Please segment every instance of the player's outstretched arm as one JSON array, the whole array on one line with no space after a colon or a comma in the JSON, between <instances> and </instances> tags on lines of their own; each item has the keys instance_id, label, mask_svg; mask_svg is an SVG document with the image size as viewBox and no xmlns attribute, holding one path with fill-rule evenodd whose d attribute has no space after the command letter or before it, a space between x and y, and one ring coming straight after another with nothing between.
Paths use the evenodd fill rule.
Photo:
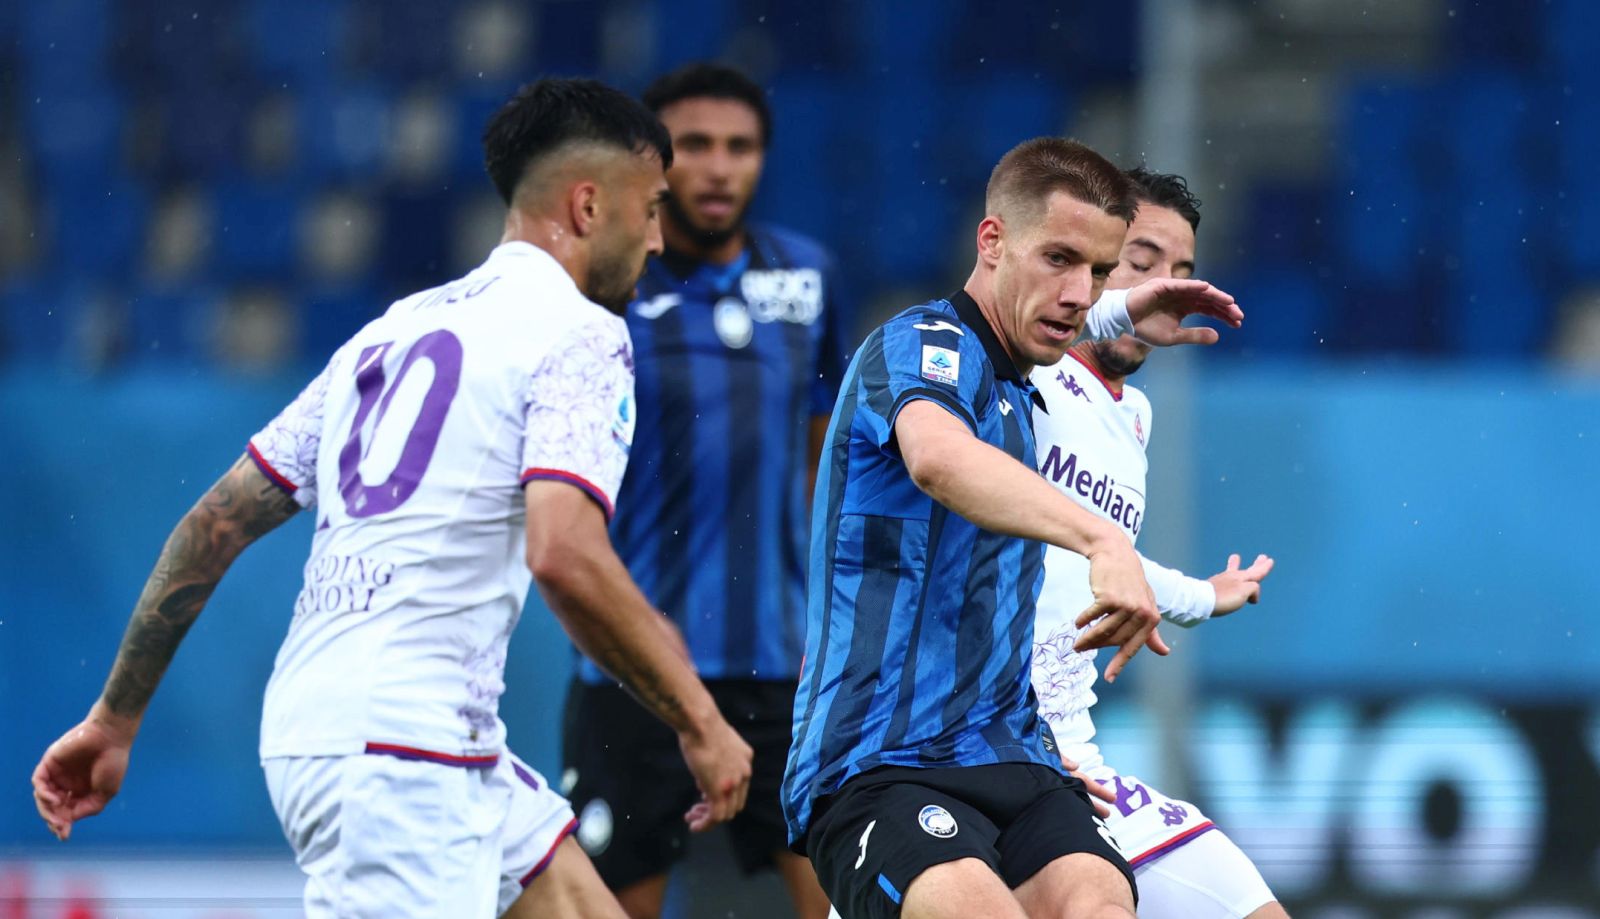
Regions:
<instances>
[{"instance_id":1,"label":"player's outstretched arm","mask_svg":"<svg viewBox=\"0 0 1600 919\"><path fill-rule=\"evenodd\" d=\"M578 649L626 687L644 706L678 732L680 747L705 799L685 816L694 830L703 830L731 818L744 806L751 770L752 750L724 719L696 674L674 626L649 604L612 548L603 511L587 493L562 481L532 480L524 487L527 512L527 560L542 595Z\"/></svg>"},{"instance_id":2,"label":"player's outstretched arm","mask_svg":"<svg viewBox=\"0 0 1600 919\"><path fill-rule=\"evenodd\" d=\"M39 812L58 839L67 839L76 820L99 813L120 788L130 749L151 698L177 648L230 565L247 546L294 515L300 507L244 456L187 512L170 535L137 602L105 687L84 721L49 746L31 778Z\"/></svg>"},{"instance_id":3,"label":"player's outstretched arm","mask_svg":"<svg viewBox=\"0 0 1600 919\"><path fill-rule=\"evenodd\" d=\"M1184 328L1181 323L1189 316L1196 315L1216 319L1233 328L1238 328L1242 324L1243 314L1233 297L1204 281L1172 278L1161 278L1147 281L1127 291L1126 307L1135 335L1146 343L1159 346L1191 344L1210 345L1220 340L1217 330L1205 327Z\"/></svg>"},{"instance_id":4,"label":"player's outstretched arm","mask_svg":"<svg viewBox=\"0 0 1600 919\"><path fill-rule=\"evenodd\" d=\"M1079 618L1080 625L1101 620L1078 641L1077 649L1121 646L1105 673L1110 682L1146 642L1160 655L1169 650L1154 629L1161 619L1135 550L1116 526L1077 505L1048 484L1046 480L1002 451L977 439L958 417L931 400L918 399L903 407L894 423L895 435L912 480L930 497L986 530L1047 542L1088 557L1095 604Z\"/></svg>"}]
</instances>

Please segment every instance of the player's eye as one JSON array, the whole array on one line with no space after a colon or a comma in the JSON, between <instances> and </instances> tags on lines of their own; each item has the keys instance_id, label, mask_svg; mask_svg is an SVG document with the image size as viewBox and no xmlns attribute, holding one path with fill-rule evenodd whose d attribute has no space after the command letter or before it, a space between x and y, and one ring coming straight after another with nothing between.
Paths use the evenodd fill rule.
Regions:
<instances>
[{"instance_id":1,"label":"player's eye","mask_svg":"<svg viewBox=\"0 0 1600 919\"><path fill-rule=\"evenodd\" d=\"M1146 273L1150 271L1153 266L1149 265L1142 265L1136 262L1128 262L1129 266L1134 270L1140 273Z\"/></svg>"},{"instance_id":2,"label":"player's eye","mask_svg":"<svg viewBox=\"0 0 1600 919\"><path fill-rule=\"evenodd\" d=\"M1051 265L1059 267L1066 265L1068 260L1062 253L1056 252L1050 252L1045 256Z\"/></svg>"}]
</instances>

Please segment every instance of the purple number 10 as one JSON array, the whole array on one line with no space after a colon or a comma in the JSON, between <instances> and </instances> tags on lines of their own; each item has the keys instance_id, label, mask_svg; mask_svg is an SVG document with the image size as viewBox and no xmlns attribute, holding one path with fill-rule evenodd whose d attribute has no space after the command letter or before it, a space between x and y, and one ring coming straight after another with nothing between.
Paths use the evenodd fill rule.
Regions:
<instances>
[{"instance_id":1,"label":"purple number 10","mask_svg":"<svg viewBox=\"0 0 1600 919\"><path fill-rule=\"evenodd\" d=\"M349 436L339 455L340 489L348 514L361 519L392 511L409 499L418 487L434 453L447 414L459 387L463 348L454 334L440 328L421 337L408 351L392 383L386 386L384 361L394 341L365 347L357 360L356 381L359 403ZM373 421L374 440L395 394L410 368L421 357L433 363L434 375L390 477L378 485L365 484L358 468L366 452L361 443L362 430L375 407L378 413Z\"/></svg>"}]
</instances>

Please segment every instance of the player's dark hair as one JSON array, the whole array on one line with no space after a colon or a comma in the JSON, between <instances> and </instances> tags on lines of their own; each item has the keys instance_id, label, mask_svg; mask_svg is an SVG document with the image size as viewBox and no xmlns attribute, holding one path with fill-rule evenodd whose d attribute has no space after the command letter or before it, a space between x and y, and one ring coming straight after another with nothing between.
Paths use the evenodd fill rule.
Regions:
<instances>
[{"instance_id":1,"label":"player's dark hair","mask_svg":"<svg viewBox=\"0 0 1600 919\"><path fill-rule=\"evenodd\" d=\"M672 160L670 135L651 111L631 97L596 80L580 78L547 78L525 85L489 119L483 134L486 170L503 200L510 205L517 186L534 162L569 144L589 142L641 154L653 151L667 168Z\"/></svg>"},{"instance_id":2,"label":"player's dark hair","mask_svg":"<svg viewBox=\"0 0 1600 919\"><path fill-rule=\"evenodd\" d=\"M1191 192L1184 177L1174 174L1155 173L1142 165L1126 171L1126 175L1135 187L1135 195L1138 201L1173 210L1185 219L1196 232L1201 218L1200 211L1201 201Z\"/></svg>"},{"instance_id":3,"label":"player's dark hair","mask_svg":"<svg viewBox=\"0 0 1600 919\"><path fill-rule=\"evenodd\" d=\"M756 113L760 126L763 146L769 146L772 133L772 117L765 94L757 84L742 72L729 66L708 62L697 62L688 64L658 78L643 93L641 97L645 105L658 115L668 106L687 99L706 98L734 100L745 104Z\"/></svg>"},{"instance_id":4,"label":"player's dark hair","mask_svg":"<svg viewBox=\"0 0 1600 919\"><path fill-rule=\"evenodd\" d=\"M1038 213L1051 193L1059 191L1097 207L1112 216L1131 222L1137 208L1134 185L1124 173L1095 151L1078 141L1056 137L1040 137L1019 144L1004 155L991 173L986 194L986 208L989 214L1000 214L1009 209L1029 216Z\"/></svg>"}]
</instances>

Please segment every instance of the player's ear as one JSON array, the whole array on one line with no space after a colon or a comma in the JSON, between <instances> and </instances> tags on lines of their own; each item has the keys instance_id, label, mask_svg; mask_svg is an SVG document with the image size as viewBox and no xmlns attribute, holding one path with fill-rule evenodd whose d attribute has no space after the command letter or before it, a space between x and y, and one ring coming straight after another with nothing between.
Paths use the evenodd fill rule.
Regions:
<instances>
[{"instance_id":1,"label":"player's ear","mask_svg":"<svg viewBox=\"0 0 1600 919\"><path fill-rule=\"evenodd\" d=\"M979 258L988 266L992 268L1000 261L1004 243L1004 221L997 215L988 215L979 225L977 231L977 247Z\"/></svg>"},{"instance_id":2,"label":"player's ear","mask_svg":"<svg viewBox=\"0 0 1600 919\"><path fill-rule=\"evenodd\" d=\"M582 238L591 235L599 218L600 208L600 192L598 184L590 179L572 185L568 195L569 217L577 235Z\"/></svg>"}]
</instances>

